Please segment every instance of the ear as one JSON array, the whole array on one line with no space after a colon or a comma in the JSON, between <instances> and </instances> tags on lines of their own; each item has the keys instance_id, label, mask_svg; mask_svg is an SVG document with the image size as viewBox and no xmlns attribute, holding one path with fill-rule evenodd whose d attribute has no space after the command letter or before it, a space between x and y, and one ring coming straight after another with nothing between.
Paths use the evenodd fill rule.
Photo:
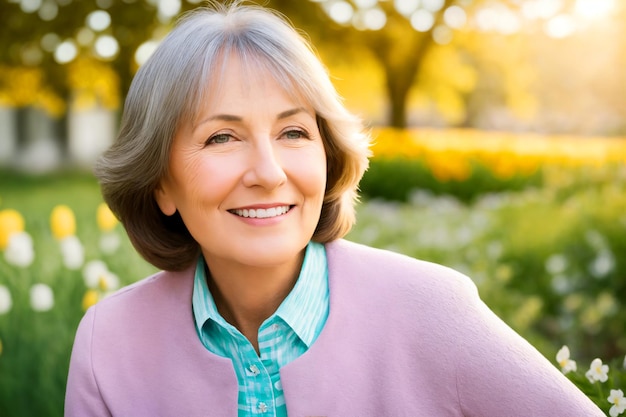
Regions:
<instances>
[{"instance_id":1,"label":"ear","mask_svg":"<svg viewBox=\"0 0 626 417\"><path fill-rule=\"evenodd\" d=\"M154 197L160 209L166 216L170 216L174 214L177 209L174 201L171 194L166 187L165 188L161 183L154 192Z\"/></svg>"}]
</instances>

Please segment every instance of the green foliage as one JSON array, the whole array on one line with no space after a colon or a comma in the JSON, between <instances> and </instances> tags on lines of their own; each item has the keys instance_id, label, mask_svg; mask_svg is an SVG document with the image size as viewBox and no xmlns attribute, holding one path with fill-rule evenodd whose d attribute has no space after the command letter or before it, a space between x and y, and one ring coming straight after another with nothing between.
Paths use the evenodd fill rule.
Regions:
<instances>
[{"instance_id":1,"label":"green foliage","mask_svg":"<svg viewBox=\"0 0 626 417\"><path fill-rule=\"evenodd\" d=\"M153 269L139 258L133 251L129 242L123 237L121 247L115 252L108 255L101 253L98 243L100 233L96 224L96 209L101 200L98 186L91 175L80 173L64 173L43 177L18 175L3 171L0 175L0 209L12 208L20 211L26 221L26 231L33 237L35 254L34 262L26 268L11 266L0 256L0 285L7 287L11 294L13 305L10 311L0 317L0 415L9 417L34 416L62 416L65 388L71 348L78 323L83 314L81 301L87 288L80 270L70 270L63 266L59 245L50 232L49 219L53 207L64 203L73 209L77 223L77 234L84 246L86 260L101 259L109 265L125 284L149 274ZM54 306L50 311L38 312L31 308L29 290L34 283L48 284L54 292Z\"/></svg>"},{"instance_id":2,"label":"green foliage","mask_svg":"<svg viewBox=\"0 0 626 417\"><path fill-rule=\"evenodd\" d=\"M414 191L409 198L409 204L371 199L359 207L357 225L350 235L351 239L451 266L467 274L476 282L486 303L517 330L535 342L549 348L551 340L558 340L573 347L587 360L595 356L612 357L626 350L626 340L622 326L626 319L626 314L619 296L626 288L626 263L624 257L626 241L626 186L623 182L583 190L562 200L553 189L531 189L521 192L507 192L483 195L468 205L451 196L439 196L427 191Z\"/></svg>"},{"instance_id":3,"label":"green foliage","mask_svg":"<svg viewBox=\"0 0 626 417\"><path fill-rule=\"evenodd\" d=\"M608 412L610 405L607 399L611 389L626 389L623 360L626 349L626 339L623 328L626 318L622 295L626 289L626 180L615 176L611 181L586 187L578 183L576 193L550 188L480 195L469 204L449 195L438 196L430 191L412 190L407 203L370 199L360 205L357 216L358 223L350 234L349 239L453 267L471 277L477 285L482 298L491 309L553 362L559 345L565 344L571 347L582 364L598 357L611 361L608 383L589 383L583 372L567 374L600 408Z\"/></svg>"},{"instance_id":4,"label":"green foliage","mask_svg":"<svg viewBox=\"0 0 626 417\"><path fill-rule=\"evenodd\" d=\"M619 358L611 361L607 364L608 368L607 377L606 381L602 382L597 380L590 380L586 374L591 369L584 364L577 364L577 369L566 373L567 378L571 381L604 411L608 415L612 405L608 400L611 390L615 390L619 389L623 392L626 387L626 359Z\"/></svg>"},{"instance_id":5,"label":"green foliage","mask_svg":"<svg viewBox=\"0 0 626 417\"><path fill-rule=\"evenodd\" d=\"M375 158L370 163L370 167L361 181L360 188L363 195L369 198L377 198L405 202L409 199L413 190L427 190L438 195L445 194L454 196L464 202L470 202L482 195L494 192L518 190L542 185L542 176L540 171L525 175L519 174L504 178L498 178L491 169L477 161L470 162L469 173L461 178L444 181L437 178L431 166L427 164L425 160L417 158L413 159L398 157L396 158Z\"/></svg>"},{"instance_id":6,"label":"green foliage","mask_svg":"<svg viewBox=\"0 0 626 417\"><path fill-rule=\"evenodd\" d=\"M624 388L624 370L620 371L626 347L623 325L626 315L621 295L626 289L626 181L620 173L586 185L584 178L564 185L493 193L474 192L471 198L450 196L442 184L439 189L432 176L430 190L405 187L403 202L368 197L358 206L357 225L349 235L349 239L447 265L467 274L475 281L484 301L500 316L553 362L558 348L566 344L576 356L580 370L567 375L605 411L611 406L607 401L610 389ZM85 261L97 259L104 261L124 285L152 273L154 269L138 257L125 236L119 249L111 254L104 254L97 245L101 233L96 224L96 209L101 200L96 181L88 174L64 173L43 177L32 177L4 172L0 175L0 209L17 209L26 219L26 231L34 238L35 262L26 268L14 267L0 257L0 284L9 288L13 301L12 310L0 316L0 416L61 416L71 346L76 327L83 313L81 303L87 287L81 270L69 270L63 265L58 244L50 232L49 219L53 206L64 204L72 208L77 218L77 235L85 247ZM36 312L30 307L29 290L33 283L49 284L55 294L55 305L50 311ZM584 376L586 366L595 356L611 363L608 382L591 384ZM390 172L392 178L387 187L407 179L410 171ZM417 174L427 178L426 167L421 167Z\"/></svg>"}]
</instances>

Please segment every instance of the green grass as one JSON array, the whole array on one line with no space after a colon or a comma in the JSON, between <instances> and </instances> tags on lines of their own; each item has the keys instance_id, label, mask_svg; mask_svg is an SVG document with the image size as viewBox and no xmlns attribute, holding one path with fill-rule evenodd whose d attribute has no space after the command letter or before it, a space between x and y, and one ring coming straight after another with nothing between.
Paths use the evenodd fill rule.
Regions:
<instances>
[{"instance_id":1,"label":"green grass","mask_svg":"<svg viewBox=\"0 0 626 417\"><path fill-rule=\"evenodd\" d=\"M55 205L64 204L70 206L75 213L77 225L76 233L85 248L85 260L102 259L118 274L123 283L129 283L148 274L154 270L134 253L127 239L123 237L121 248L111 255L103 255L98 248L100 233L96 224L96 208L102 201L97 183L90 174L81 172L67 172L43 176L29 176L4 171L0 175L0 210L9 208L17 210L24 216L27 231L34 239L35 259L32 265L22 269L8 264L2 256L0 260L0 285L5 285L11 293L14 308L8 313L0 316L0 339L2 346L0 357L0 416L62 416L63 404L69 358L75 330L83 313L81 302L86 288L81 271L69 270L63 266L59 245L50 232L50 214ZM54 290L55 308L46 312L34 312L30 306L29 289L34 283L46 283Z\"/></svg>"}]
</instances>

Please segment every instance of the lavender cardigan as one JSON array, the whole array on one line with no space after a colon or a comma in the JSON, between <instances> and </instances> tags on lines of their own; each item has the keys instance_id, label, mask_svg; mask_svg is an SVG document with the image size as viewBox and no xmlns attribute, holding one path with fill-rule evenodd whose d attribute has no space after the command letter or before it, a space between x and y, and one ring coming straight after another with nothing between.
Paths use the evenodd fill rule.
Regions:
<instances>
[{"instance_id":1,"label":"lavender cardigan","mask_svg":"<svg viewBox=\"0 0 626 417\"><path fill-rule=\"evenodd\" d=\"M603 416L602 412L547 360L499 319L480 301L475 286L467 277L441 266L340 240L327 245L330 287L330 312L328 320L317 341L304 355L280 370L289 417L444 417L448 416L505 417L557 416L580 417ZM86 313L78 329L72 354L66 396L65 417L111 416L130 417L174 416L178 417L237 416L237 379L230 361L206 351L196 334L191 308L193 272L192 267L182 273L162 272L130 286L100 302Z\"/></svg>"}]
</instances>

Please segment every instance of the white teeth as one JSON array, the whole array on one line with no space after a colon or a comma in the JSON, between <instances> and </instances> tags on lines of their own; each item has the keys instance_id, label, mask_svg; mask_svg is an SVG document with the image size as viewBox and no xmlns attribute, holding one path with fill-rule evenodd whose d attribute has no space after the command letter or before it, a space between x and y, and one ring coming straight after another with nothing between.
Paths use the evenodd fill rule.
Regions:
<instances>
[{"instance_id":1,"label":"white teeth","mask_svg":"<svg viewBox=\"0 0 626 417\"><path fill-rule=\"evenodd\" d=\"M290 206L280 206L278 207L274 207L267 209L242 209L232 210L232 212L239 216L249 218L269 218L279 216L285 214L290 208Z\"/></svg>"}]
</instances>

